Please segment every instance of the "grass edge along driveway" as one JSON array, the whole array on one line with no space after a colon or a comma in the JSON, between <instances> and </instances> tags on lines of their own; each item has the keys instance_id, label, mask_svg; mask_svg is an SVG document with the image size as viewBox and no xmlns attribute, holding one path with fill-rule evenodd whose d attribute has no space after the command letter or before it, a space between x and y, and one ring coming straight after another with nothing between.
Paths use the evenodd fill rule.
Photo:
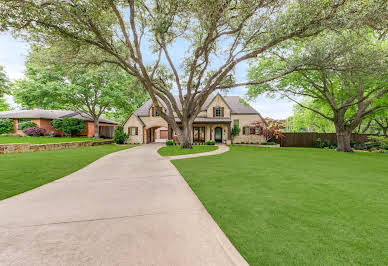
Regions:
<instances>
[{"instance_id":1,"label":"grass edge along driveway","mask_svg":"<svg viewBox=\"0 0 388 266\"><path fill-rule=\"evenodd\" d=\"M192 149L181 149L179 145L176 145L172 146L166 146L159 148L157 152L162 156L170 156L183 155L201 153L213 151L218 149L218 146L214 145L192 145Z\"/></svg>"},{"instance_id":2,"label":"grass edge along driveway","mask_svg":"<svg viewBox=\"0 0 388 266\"><path fill-rule=\"evenodd\" d=\"M102 157L108 154L130 148L135 146L126 145L120 146L112 144L107 145L70 149L66 149L51 151L30 152L26 153L0 154L0 200L19 194L43 185L68 175L84 167Z\"/></svg>"},{"instance_id":3,"label":"grass edge along driveway","mask_svg":"<svg viewBox=\"0 0 388 266\"><path fill-rule=\"evenodd\" d=\"M172 161L212 216L250 265L388 265L388 158L387 154L367 153L338 153L332 150L295 148L286 148L274 149L238 146L231 146L230 151L219 155L177 160Z\"/></svg>"}]
</instances>

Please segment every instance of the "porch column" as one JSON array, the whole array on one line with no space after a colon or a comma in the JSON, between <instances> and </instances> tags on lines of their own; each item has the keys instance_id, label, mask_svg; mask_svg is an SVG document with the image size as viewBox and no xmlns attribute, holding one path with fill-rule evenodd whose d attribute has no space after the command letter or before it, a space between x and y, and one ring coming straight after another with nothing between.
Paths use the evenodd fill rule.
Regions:
<instances>
[{"instance_id":1,"label":"porch column","mask_svg":"<svg viewBox=\"0 0 388 266\"><path fill-rule=\"evenodd\" d=\"M227 126L228 130L228 140L231 140L231 125L229 122Z\"/></svg>"},{"instance_id":2,"label":"porch column","mask_svg":"<svg viewBox=\"0 0 388 266\"><path fill-rule=\"evenodd\" d=\"M208 140L212 141L213 139L212 135L213 133L213 129L212 125L209 126L210 134L210 139Z\"/></svg>"}]
</instances>

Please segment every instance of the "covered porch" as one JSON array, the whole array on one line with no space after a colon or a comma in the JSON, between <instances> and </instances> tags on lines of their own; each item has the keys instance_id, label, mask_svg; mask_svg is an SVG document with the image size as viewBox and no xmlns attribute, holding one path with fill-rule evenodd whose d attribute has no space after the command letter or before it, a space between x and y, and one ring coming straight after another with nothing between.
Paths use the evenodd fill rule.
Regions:
<instances>
[{"instance_id":1,"label":"covered porch","mask_svg":"<svg viewBox=\"0 0 388 266\"><path fill-rule=\"evenodd\" d=\"M203 143L207 141L217 141L215 142L220 143L231 144L231 120L226 118L203 118L199 117L195 119L192 128L192 143ZM177 134L174 131L170 125L168 127L168 139L173 140L178 142ZM179 121L177 121L179 126L180 126Z\"/></svg>"}]
</instances>

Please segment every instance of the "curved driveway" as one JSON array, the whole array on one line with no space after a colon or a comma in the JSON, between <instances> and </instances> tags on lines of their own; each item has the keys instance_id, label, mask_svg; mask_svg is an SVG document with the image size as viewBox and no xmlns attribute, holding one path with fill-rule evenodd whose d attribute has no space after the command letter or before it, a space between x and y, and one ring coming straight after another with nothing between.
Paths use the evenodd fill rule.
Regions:
<instances>
[{"instance_id":1,"label":"curved driveway","mask_svg":"<svg viewBox=\"0 0 388 266\"><path fill-rule=\"evenodd\" d=\"M159 145L152 144L141 146L111 154L68 176L25 193L0 201L0 265L248 265L206 211L201 203L169 160L160 156L156 152Z\"/></svg>"}]
</instances>

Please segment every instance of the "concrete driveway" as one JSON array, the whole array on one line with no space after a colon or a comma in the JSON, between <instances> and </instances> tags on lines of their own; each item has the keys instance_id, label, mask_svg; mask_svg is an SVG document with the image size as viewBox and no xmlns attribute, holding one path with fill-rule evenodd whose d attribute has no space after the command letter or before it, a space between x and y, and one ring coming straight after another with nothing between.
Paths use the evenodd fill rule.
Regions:
<instances>
[{"instance_id":1,"label":"concrete driveway","mask_svg":"<svg viewBox=\"0 0 388 266\"><path fill-rule=\"evenodd\" d=\"M169 160L161 157L155 152L161 145L145 145L111 154L68 176L28 192L0 201L0 265L187 265L248 265L232 245L214 221L206 211L201 203Z\"/></svg>"}]
</instances>

